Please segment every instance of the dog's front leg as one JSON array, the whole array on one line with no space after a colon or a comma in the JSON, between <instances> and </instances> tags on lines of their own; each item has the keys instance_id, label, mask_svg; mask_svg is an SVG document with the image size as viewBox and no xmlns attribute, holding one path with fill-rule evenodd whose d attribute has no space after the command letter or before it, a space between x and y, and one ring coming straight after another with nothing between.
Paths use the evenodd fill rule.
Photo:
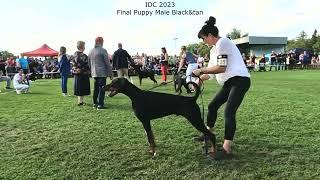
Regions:
<instances>
[{"instance_id":1,"label":"dog's front leg","mask_svg":"<svg viewBox=\"0 0 320 180\"><path fill-rule=\"evenodd\" d=\"M154 136L151 128L150 121L151 120L144 120L146 121L142 121L143 127L144 125L145 132L147 136L149 144L149 153L151 156L155 156L156 155L155 146Z\"/></svg>"}]
</instances>

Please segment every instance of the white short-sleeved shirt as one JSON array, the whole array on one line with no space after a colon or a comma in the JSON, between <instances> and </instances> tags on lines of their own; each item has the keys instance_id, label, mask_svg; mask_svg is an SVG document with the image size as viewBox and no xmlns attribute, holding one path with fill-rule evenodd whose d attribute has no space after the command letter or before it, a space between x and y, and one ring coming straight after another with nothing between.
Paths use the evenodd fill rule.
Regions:
<instances>
[{"instance_id":1,"label":"white short-sleeved shirt","mask_svg":"<svg viewBox=\"0 0 320 180\"><path fill-rule=\"evenodd\" d=\"M227 55L227 64L225 72L213 75L209 74L211 78L216 77L217 82L221 85L223 85L228 79L233 77L235 76L250 77L250 75L245 65L242 57L239 50L236 46L230 39L226 38L220 38L217 42L215 46L211 48L210 55L210 59L208 65L208 67L210 67L218 65L218 59L217 57L221 55Z\"/></svg>"},{"instance_id":2,"label":"white short-sleeved shirt","mask_svg":"<svg viewBox=\"0 0 320 180\"><path fill-rule=\"evenodd\" d=\"M15 87L20 84L22 84L18 82L21 81L22 77L23 76L18 75L20 74L18 73L14 75L13 82L13 86Z\"/></svg>"}]
</instances>

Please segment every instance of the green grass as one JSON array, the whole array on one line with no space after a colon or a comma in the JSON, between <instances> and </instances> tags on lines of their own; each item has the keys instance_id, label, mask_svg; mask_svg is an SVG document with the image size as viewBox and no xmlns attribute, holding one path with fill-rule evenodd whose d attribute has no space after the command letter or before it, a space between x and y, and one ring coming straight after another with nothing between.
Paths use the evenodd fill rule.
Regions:
<instances>
[{"instance_id":1,"label":"green grass","mask_svg":"<svg viewBox=\"0 0 320 180\"><path fill-rule=\"evenodd\" d=\"M31 94L17 95L4 89L5 84L1 82L0 107L0 179L193 179L320 179L320 156L319 152L320 146L319 103L320 71L309 71L292 71L252 73L252 85L237 113L237 129L234 146L235 159L211 162L203 155L200 143L192 142L191 137L198 133L184 118L177 116L170 116L152 121L153 128L157 145L157 156L151 159L147 153L147 143L142 126L132 112L130 99L123 95L118 95L112 98L106 97L107 110L101 111L93 110L91 96L85 98L87 105L83 107L76 106L76 100L74 96L65 98L61 96L59 80L38 80L33 85ZM207 81L203 96L205 107L209 103L219 87L215 81ZM215 131L220 147L223 140L224 125L223 106L220 110ZM172 84L154 90L163 92L174 93ZM152 88L152 81L144 79L142 89ZM72 80L69 80L69 93L72 93Z\"/></svg>"}]
</instances>

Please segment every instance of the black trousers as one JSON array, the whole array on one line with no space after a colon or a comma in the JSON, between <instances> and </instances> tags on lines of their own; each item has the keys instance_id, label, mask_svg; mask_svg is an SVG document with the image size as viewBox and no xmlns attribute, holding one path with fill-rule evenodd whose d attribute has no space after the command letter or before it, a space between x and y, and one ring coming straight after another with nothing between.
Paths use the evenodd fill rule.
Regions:
<instances>
[{"instance_id":1,"label":"black trousers","mask_svg":"<svg viewBox=\"0 0 320 180\"><path fill-rule=\"evenodd\" d=\"M93 103L99 106L104 106L105 92L104 87L106 84L106 77L94 77L94 86L93 99Z\"/></svg>"},{"instance_id":2,"label":"black trousers","mask_svg":"<svg viewBox=\"0 0 320 180\"><path fill-rule=\"evenodd\" d=\"M217 113L219 108L225 103L226 103L225 112L224 110L225 124L225 134L224 138L227 140L233 140L236 128L236 112L242 101L251 84L250 78L246 77L245 77L236 76L231 78L226 81L221 89L210 103L208 106L207 125L207 126L211 128L214 127L217 117Z\"/></svg>"}]
</instances>

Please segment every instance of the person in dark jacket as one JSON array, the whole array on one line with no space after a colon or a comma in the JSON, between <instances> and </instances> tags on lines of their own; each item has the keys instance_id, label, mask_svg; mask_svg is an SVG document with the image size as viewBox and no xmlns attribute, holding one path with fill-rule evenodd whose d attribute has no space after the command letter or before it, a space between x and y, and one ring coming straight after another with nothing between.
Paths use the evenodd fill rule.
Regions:
<instances>
[{"instance_id":1,"label":"person in dark jacket","mask_svg":"<svg viewBox=\"0 0 320 180\"><path fill-rule=\"evenodd\" d=\"M131 57L126 50L122 49L122 44L120 43L118 43L118 50L115 51L112 58L113 66L117 71L117 76L120 77L124 77L128 79L128 61L131 61Z\"/></svg>"},{"instance_id":2,"label":"person in dark jacket","mask_svg":"<svg viewBox=\"0 0 320 180\"><path fill-rule=\"evenodd\" d=\"M62 95L65 97L71 95L67 95L67 83L68 77L70 74L70 62L66 54L66 48L62 46L61 48L60 46L59 63L59 67L61 78Z\"/></svg>"}]
</instances>

